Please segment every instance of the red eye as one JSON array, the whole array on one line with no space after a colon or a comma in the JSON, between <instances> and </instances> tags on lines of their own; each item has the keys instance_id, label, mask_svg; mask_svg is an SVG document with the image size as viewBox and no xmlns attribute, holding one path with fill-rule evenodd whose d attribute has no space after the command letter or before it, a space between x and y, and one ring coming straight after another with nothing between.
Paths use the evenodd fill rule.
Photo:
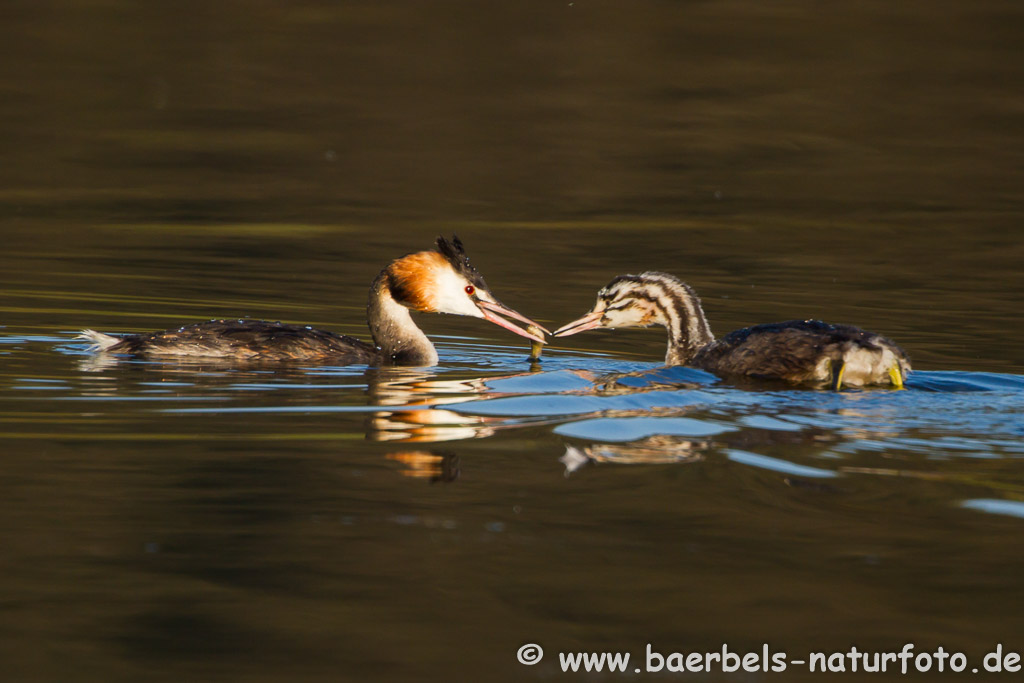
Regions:
<instances>
[{"instance_id":1,"label":"red eye","mask_svg":"<svg viewBox=\"0 0 1024 683\"><path fill-rule=\"evenodd\" d=\"M464 290L466 294L472 296L475 292L475 287L472 285L467 285Z\"/></svg>"}]
</instances>

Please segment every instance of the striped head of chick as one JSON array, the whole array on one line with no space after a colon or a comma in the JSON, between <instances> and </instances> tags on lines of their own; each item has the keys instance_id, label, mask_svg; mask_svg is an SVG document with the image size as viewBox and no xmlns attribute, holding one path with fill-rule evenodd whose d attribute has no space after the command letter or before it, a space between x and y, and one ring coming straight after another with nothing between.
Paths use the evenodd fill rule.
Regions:
<instances>
[{"instance_id":1,"label":"striped head of chick","mask_svg":"<svg viewBox=\"0 0 1024 683\"><path fill-rule=\"evenodd\" d=\"M599 291L596 304L589 313L557 330L553 336L567 336L599 327L646 327L657 325L665 327L669 338L669 350L666 363L684 364L702 348L712 342L714 338L701 307L700 300L693 289L674 276L658 272L645 272L638 275L620 275Z\"/></svg>"},{"instance_id":2,"label":"striped head of chick","mask_svg":"<svg viewBox=\"0 0 1024 683\"><path fill-rule=\"evenodd\" d=\"M589 313L556 331L555 336L566 336L598 327L616 328L664 326L671 332L689 332L691 336L710 336L696 293L687 285L672 275L656 272L646 272L639 275L620 275L599 291L595 305Z\"/></svg>"}]
</instances>

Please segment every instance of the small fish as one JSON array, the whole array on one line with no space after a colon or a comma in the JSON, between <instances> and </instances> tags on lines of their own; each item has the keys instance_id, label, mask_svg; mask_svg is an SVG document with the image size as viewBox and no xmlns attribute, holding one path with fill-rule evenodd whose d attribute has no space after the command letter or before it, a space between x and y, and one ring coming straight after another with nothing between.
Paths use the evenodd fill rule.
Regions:
<instances>
[{"instance_id":1,"label":"small fish","mask_svg":"<svg viewBox=\"0 0 1024 683\"><path fill-rule=\"evenodd\" d=\"M539 362L545 342L534 340L531 341L531 353L528 359L532 362ZM535 325L528 325L526 328L530 333L539 337L543 338L545 330Z\"/></svg>"}]
</instances>

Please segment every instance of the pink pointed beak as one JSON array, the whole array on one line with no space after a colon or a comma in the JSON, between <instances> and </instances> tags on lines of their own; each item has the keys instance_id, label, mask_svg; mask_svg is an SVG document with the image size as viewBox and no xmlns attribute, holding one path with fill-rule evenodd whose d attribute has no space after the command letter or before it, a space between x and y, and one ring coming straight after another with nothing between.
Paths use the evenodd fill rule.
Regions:
<instances>
[{"instance_id":1,"label":"pink pointed beak","mask_svg":"<svg viewBox=\"0 0 1024 683\"><path fill-rule=\"evenodd\" d=\"M534 321L499 303L480 300L476 300L476 304L485 319L516 334L537 342L546 344L544 337L523 329L499 316L499 314L512 318L536 327L546 333L551 334L548 330Z\"/></svg>"},{"instance_id":2,"label":"pink pointed beak","mask_svg":"<svg viewBox=\"0 0 1024 683\"><path fill-rule=\"evenodd\" d=\"M572 322L565 325L554 332L552 336L568 336L592 329L600 326L603 315L603 311L593 311Z\"/></svg>"}]
</instances>

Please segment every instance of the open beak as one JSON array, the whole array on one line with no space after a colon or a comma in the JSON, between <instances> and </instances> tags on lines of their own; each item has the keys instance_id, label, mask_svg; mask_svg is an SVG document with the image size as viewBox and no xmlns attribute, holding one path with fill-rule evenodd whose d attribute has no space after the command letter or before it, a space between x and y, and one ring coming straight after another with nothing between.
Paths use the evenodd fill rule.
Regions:
<instances>
[{"instance_id":1,"label":"open beak","mask_svg":"<svg viewBox=\"0 0 1024 683\"><path fill-rule=\"evenodd\" d=\"M477 300L476 304L485 319L514 333L534 341L546 344L544 337L521 328L499 316L498 314L515 319L536 327L549 334L548 330L534 321L499 303L481 300Z\"/></svg>"},{"instance_id":2,"label":"open beak","mask_svg":"<svg viewBox=\"0 0 1024 683\"><path fill-rule=\"evenodd\" d=\"M601 326L601 320L603 315L603 311L593 311L580 318L560 328L554 332L553 336L568 336Z\"/></svg>"}]
</instances>

